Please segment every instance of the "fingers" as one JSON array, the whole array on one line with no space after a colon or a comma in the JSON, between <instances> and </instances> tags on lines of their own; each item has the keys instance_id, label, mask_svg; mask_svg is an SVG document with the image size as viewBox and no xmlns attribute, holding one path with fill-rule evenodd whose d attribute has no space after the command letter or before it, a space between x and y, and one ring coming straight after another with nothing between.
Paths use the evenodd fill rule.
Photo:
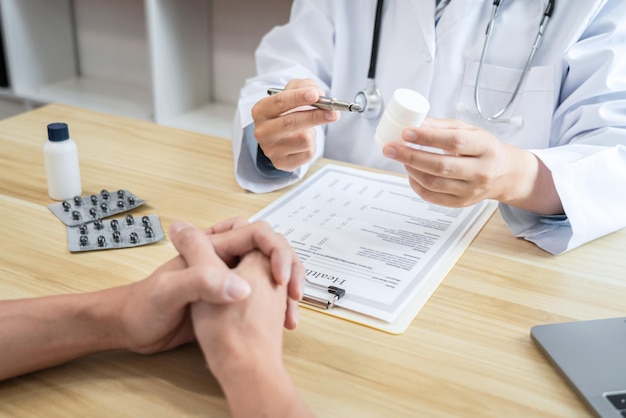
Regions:
<instances>
[{"instance_id":1,"label":"fingers","mask_svg":"<svg viewBox=\"0 0 626 418\"><path fill-rule=\"evenodd\" d=\"M429 190L447 191L453 193L462 188L463 184L455 184L456 190L449 185L444 188L441 184L447 179L466 181L474 179L477 174L489 176L488 167L485 167L485 158L492 155L498 141L489 133L457 120L427 119L421 127L417 128L413 127L407 128L403 131L403 140L407 143L441 150L444 152L432 152L400 143L387 143L383 148L384 155L405 165L408 171L415 170L414 178L420 181L421 185Z\"/></svg>"},{"instance_id":2,"label":"fingers","mask_svg":"<svg viewBox=\"0 0 626 418\"><path fill-rule=\"evenodd\" d=\"M317 146L317 132L315 128L311 128L304 130L288 131L276 131L277 128L270 127L269 134L261 133L264 128L260 125L255 125L255 136L266 157L271 161L275 168L285 171L291 172L310 161L315 157ZM297 112L300 113L310 113L308 112ZM269 125L273 122L266 122Z\"/></svg>"},{"instance_id":3,"label":"fingers","mask_svg":"<svg viewBox=\"0 0 626 418\"><path fill-rule=\"evenodd\" d=\"M227 303L240 300L247 297L250 292L249 284L229 269L216 253L210 240L204 232L197 228L185 223L174 223L170 229L170 237L174 245L188 266L185 270L171 273L177 277L173 283L179 282L181 288L179 297L185 299L189 302L200 300L216 303ZM173 292L175 295L178 290Z\"/></svg>"},{"instance_id":4,"label":"fingers","mask_svg":"<svg viewBox=\"0 0 626 418\"><path fill-rule=\"evenodd\" d=\"M491 171L488 167L481 167L481 160L473 157L440 154L414 149L402 144L393 144L395 147L393 159L403 163L409 177L411 188L421 197L430 202L441 205L455 207L466 206L475 203L485 191L485 184L489 183L488 179ZM384 150L386 156L390 150Z\"/></svg>"},{"instance_id":5,"label":"fingers","mask_svg":"<svg viewBox=\"0 0 626 418\"><path fill-rule=\"evenodd\" d=\"M287 305L284 326L286 329L291 330L296 329L299 321L298 301L293 299L289 297L287 300Z\"/></svg>"},{"instance_id":6,"label":"fingers","mask_svg":"<svg viewBox=\"0 0 626 418\"><path fill-rule=\"evenodd\" d=\"M281 234L275 233L266 222L254 222L252 224L223 233L210 236L217 255L228 263L234 258L238 258L253 250L257 249L270 258L272 275L278 284L289 284L289 295L298 301L302 298L304 277L304 269L295 253L285 238Z\"/></svg>"},{"instance_id":7,"label":"fingers","mask_svg":"<svg viewBox=\"0 0 626 418\"><path fill-rule=\"evenodd\" d=\"M273 274L277 275L276 280L282 284L287 283L291 274L291 248L282 235L278 234L271 229L267 223L263 222L256 222L245 226L219 234L211 235L210 239L217 255L228 263L231 259L241 257L251 251L258 249L267 256L272 258Z\"/></svg>"},{"instance_id":8,"label":"fingers","mask_svg":"<svg viewBox=\"0 0 626 418\"><path fill-rule=\"evenodd\" d=\"M289 284L287 291L288 295L285 310L284 326L288 329L296 329L298 322L298 300L302 298L304 278L304 269L297 257L282 235L275 233L264 221L251 224L235 218L216 224L212 229L223 232L211 235L187 223L181 222L172 224L170 231L170 238L181 255L163 266L159 275L160 283L155 292L164 309L181 309L189 304L200 301L221 304L247 299L251 292L251 285L229 268L215 250L212 240L216 241L219 250L230 258L237 256L245 260L252 260L257 258L246 257L259 249L264 256L269 258L269 269L279 285Z\"/></svg>"},{"instance_id":9,"label":"fingers","mask_svg":"<svg viewBox=\"0 0 626 418\"><path fill-rule=\"evenodd\" d=\"M285 286L277 284L271 280L271 264L268 264L267 256L259 251L252 251L242 258L241 262L236 269L240 275L251 281L253 290L253 294L243 303L247 303L259 297L266 299L262 303L272 303L272 309L279 307L282 303L282 321L285 328L292 330L296 328L299 320L298 309L298 301L290 297Z\"/></svg>"},{"instance_id":10,"label":"fingers","mask_svg":"<svg viewBox=\"0 0 626 418\"><path fill-rule=\"evenodd\" d=\"M255 250L259 250L270 259L271 272L277 284L287 285L289 297L295 301L301 300L304 292L304 268L297 255L283 236L273 231L266 222L257 222L230 229L226 228L224 232L209 235L186 223L173 223L170 232L171 240L200 282L208 282L212 280L218 284L204 283L202 289L202 299L220 301L224 303L246 298L250 291L249 285L229 269L228 264ZM220 227L226 225L234 225L240 221L222 223Z\"/></svg>"},{"instance_id":11,"label":"fingers","mask_svg":"<svg viewBox=\"0 0 626 418\"><path fill-rule=\"evenodd\" d=\"M310 106L320 99L318 98L323 95L320 89L314 86L308 87L290 88L262 99L263 106L254 106L252 110L252 115L255 121L260 120L266 120L273 119L299 108L306 106Z\"/></svg>"},{"instance_id":12,"label":"fingers","mask_svg":"<svg viewBox=\"0 0 626 418\"><path fill-rule=\"evenodd\" d=\"M505 145L489 132L459 121L447 120L427 119L420 128L408 128L403 131L403 139L405 143L389 143L384 146L383 152L386 156L404 164L410 179L410 186L424 199L437 204L458 207L470 205L484 199L503 199L515 193L518 187L519 158L515 148ZM430 152L424 149L418 149L415 145L439 149L441 152Z\"/></svg>"},{"instance_id":13,"label":"fingers","mask_svg":"<svg viewBox=\"0 0 626 418\"><path fill-rule=\"evenodd\" d=\"M423 122L421 126L423 127L443 129L465 129L472 128L473 126L460 120L456 119L444 119L430 118L426 118Z\"/></svg>"},{"instance_id":14,"label":"fingers","mask_svg":"<svg viewBox=\"0 0 626 418\"><path fill-rule=\"evenodd\" d=\"M264 153L276 168L285 171L293 171L314 158L317 146L316 138L317 134L315 127L339 120L339 112L314 108L310 106L318 101L322 93L313 80L291 80L283 91L260 100L254 105L251 111L254 122L254 135Z\"/></svg>"},{"instance_id":15,"label":"fingers","mask_svg":"<svg viewBox=\"0 0 626 418\"><path fill-rule=\"evenodd\" d=\"M203 265L209 266L222 261L217 255L214 250L211 242L204 233L192 225L185 222L175 222L170 227L170 237L174 245L190 267Z\"/></svg>"},{"instance_id":16,"label":"fingers","mask_svg":"<svg viewBox=\"0 0 626 418\"><path fill-rule=\"evenodd\" d=\"M216 234L247 225L249 224L248 219L243 217L233 217L222 221L208 228L205 232L211 234Z\"/></svg>"},{"instance_id":17,"label":"fingers","mask_svg":"<svg viewBox=\"0 0 626 418\"><path fill-rule=\"evenodd\" d=\"M462 179L466 178L469 172L466 161L455 155L448 155L435 153L412 148L399 143L387 143L383 149L383 154L405 165L408 171L412 170L419 172L445 179ZM431 186L436 188L436 183Z\"/></svg>"},{"instance_id":18,"label":"fingers","mask_svg":"<svg viewBox=\"0 0 626 418\"><path fill-rule=\"evenodd\" d=\"M289 279L288 288L288 293L290 297L296 301L300 301L304 297L305 274L305 270L303 265L297 257L297 254L295 259L292 259L291 270L291 274Z\"/></svg>"},{"instance_id":19,"label":"fingers","mask_svg":"<svg viewBox=\"0 0 626 418\"><path fill-rule=\"evenodd\" d=\"M316 102L323 93L314 80L310 79L292 79L287 84L283 92L275 94L261 100L252 110L252 117L257 124L266 120L273 119L285 113L304 106L309 106Z\"/></svg>"},{"instance_id":20,"label":"fingers","mask_svg":"<svg viewBox=\"0 0 626 418\"><path fill-rule=\"evenodd\" d=\"M162 276L162 282L159 288L159 298L162 302L162 310L174 309L181 309L191 303L199 301L218 304L237 302L249 296L250 290L249 284L234 274L228 274L222 269L210 267L191 267L183 270L165 272Z\"/></svg>"},{"instance_id":21,"label":"fingers","mask_svg":"<svg viewBox=\"0 0 626 418\"><path fill-rule=\"evenodd\" d=\"M409 174L409 185L418 195L426 201L442 206L453 207L462 207L473 203L468 201L466 196L461 197L455 194L450 193L446 193L440 190L435 191L430 189L431 185L426 188L423 184L430 183L419 176Z\"/></svg>"},{"instance_id":22,"label":"fingers","mask_svg":"<svg viewBox=\"0 0 626 418\"><path fill-rule=\"evenodd\" d=\"M488 151L496 138L482 130L458 120L436 119L429 118L425 120L421 127L410 127L404 130L402 139L407 142L418 145L435 148L439 149L450 155L477 156L482 155Z\"/></svg>"},{"instance_id":23,"label":"fingers","mask_svg":"<svg viewBox=\"0 0 626 418\"><path fill-rule=\"evenodd\" d=\"M307 79L293 79L289 80L285 86L285 89L289 90L290 89L309 87L313 87L317 88L320 92L321 95L321 88L320 90L318 84L314 79L310 78L305 78Z\"/></svg>"},{"instance_id":24,"label":"fingers","mask_svg":"<svg viewBox=\"0 0 626 418\"><path fill-rule=\"evenodd\" d=\"M278 119L281 116L287 116L292 115L295 110L301 110L308 109L323 95L319 87L315 86L303 87L287 88L283 91L264 98L260 100L252 108L251 113L255 124L259 125L266 121ZM334 119L338 117L337 112L318 109L320 111L302 112L294 114L300 118L285 118L279 123L285 125L285 127L303 129L324 123L324 118L327 117ZM314 120L318 122L313 124Z\"/></svg>"},{"instance_id":25,"label":"fingers","mask_svg":"<svg viewBox=\"0 0 626 418\"><path fill-rule=\"evenodd\" d=\"M269 116L260 122L255 119L255 136L265 138L271 135L276 136L280 133L284 134L299 131L306 130L321 125L337 121L340 116L340 112L325 109L294 107L280 113L270 113ZM284 91L262 100L278 102L284 96L298 95L298 91L289 91ZM288 107L280 101L279 104L281 108ZM314 104L316 100L311 102Z\"/></svg>"}]
</instances>

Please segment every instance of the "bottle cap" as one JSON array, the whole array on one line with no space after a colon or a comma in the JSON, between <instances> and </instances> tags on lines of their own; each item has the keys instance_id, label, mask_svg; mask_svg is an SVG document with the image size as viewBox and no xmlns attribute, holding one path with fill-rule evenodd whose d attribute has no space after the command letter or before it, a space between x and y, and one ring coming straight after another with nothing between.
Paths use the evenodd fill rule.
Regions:
<instances>
[{"instance_id":1,"label":"bottle cap","mask_svg":"<svg viewBox=\"0 0 626 418\"><path fill-rule=\"evenodd\" d=\"M48 132L48 140L55 142L63 141L69 139L69 131L67 123L58 122L56 123L52 123L47 126Z\"/></svg>"},{"instance_id":2,"label":"bottle cap","mask_svg":"<svg viewBox=\"0 0 626 418\"><path fill-rule=\"evenodd\" d=\"M389 104L388 109L391 117L392 117L400 123L409 126L420 126L429 111L430 105L427 99L415 91L404 88L400 88L395 91Z\"/></svg>"},{"instance_id":3,"label":"bottle cap","mask_svg":"<svg viewBox=\"0 0 626 418\"><path fill-rule=\"evenodd\" d=\"M406 88L396 89L376 129L374 137L376 143L381 146L389 142L401 141L403 129L412 126L417 127L421 125L430 109L430 105L427 99L417 92Z\"/></svg>"}]
</instances>

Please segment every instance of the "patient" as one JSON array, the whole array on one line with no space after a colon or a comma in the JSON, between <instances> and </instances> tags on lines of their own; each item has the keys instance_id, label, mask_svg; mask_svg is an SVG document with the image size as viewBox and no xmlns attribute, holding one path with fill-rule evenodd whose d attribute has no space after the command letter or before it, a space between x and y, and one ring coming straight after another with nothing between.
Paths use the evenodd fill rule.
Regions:
<instances>
[{"instance_id":1,"label":"patient","mask_svg":"<svg viewBox=\"0 0 626 418\"><path fill-rule=\"evenodd\" d=\"M121 349L143 354L162 352L195 340L199 342L209 368L222 386L233 415L237 417L271 416L275 417L312 416L285 369L282 357L283 327L294 329L297 324L297 302L302 296L304 269L285 239L263 222L250 224L244 219L230 219L203 231L187 223L174 223L170 229L170 237L179 254L143 280L127 285L89 293L51 296L28 299L0 301L0 380L57 365L92 353Z\"/></svg>"}]
</instances>

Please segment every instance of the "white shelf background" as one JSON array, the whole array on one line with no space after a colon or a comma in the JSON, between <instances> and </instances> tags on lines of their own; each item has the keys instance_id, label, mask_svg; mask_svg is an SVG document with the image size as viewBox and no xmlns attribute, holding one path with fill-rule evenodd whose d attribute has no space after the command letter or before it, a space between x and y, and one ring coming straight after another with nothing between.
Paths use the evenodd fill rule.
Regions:
<instances>
[{"instance_id":1,"label":"white shelf background","mask_svg":"<svg viewBox=\"0 0 626 418\"><path fill-rule=\"evenodd\" d=\"M232 118L240 88L246 79L254 74L254 51L261 37L274 26L287 22L291 0L270 0L258 3L249 0L0 0L6 55L11 87L0 95L0 99L23 100L26 104L37 103L61 102L222 137L230 138Z\"/></svg>"}]
</instances>

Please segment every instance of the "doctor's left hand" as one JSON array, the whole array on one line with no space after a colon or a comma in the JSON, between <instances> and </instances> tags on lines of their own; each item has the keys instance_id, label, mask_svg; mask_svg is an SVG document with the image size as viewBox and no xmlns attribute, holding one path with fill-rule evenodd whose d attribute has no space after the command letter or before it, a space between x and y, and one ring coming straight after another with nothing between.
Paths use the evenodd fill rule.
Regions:
<instances>
[{"instance_id":1,"label":"doctor's left hand","mask_svg":"<svg viewBox=\"0 0 626 418\"><path fill-rule=\"evenodd\" d=\"M383 149L384 155L404 164L408 174L410 184L414 191L424 199L435 204L452 207L462 207L474 204L485 199L493 199L526 210L543 214L560 214L563 210L549 170L536 156L528 151L504 143L487 131L457 120L428 119L418 128L408 128L403 131L402 142L441 149L443 154L412 148L400 142L386 144Z\"/></svg>"}]
</instances>

